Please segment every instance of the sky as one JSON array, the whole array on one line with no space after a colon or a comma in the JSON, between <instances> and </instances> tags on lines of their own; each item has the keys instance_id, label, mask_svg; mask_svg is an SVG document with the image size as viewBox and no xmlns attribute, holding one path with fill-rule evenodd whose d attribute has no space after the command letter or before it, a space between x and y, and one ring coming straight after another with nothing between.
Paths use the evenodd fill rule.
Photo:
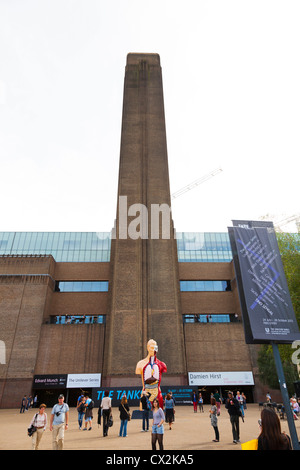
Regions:
<instances>
[{"instance_id":1,"label":"sky","mask_svg":"<svg viewBox=\"0 0 300 470\"><path fill-rule=\"evenodd\" d=\"M0 231L111 231L116 212L124 76L127 54L131 52L147 52L160 54L162 69L171 194L218 168L223 169L218 174L172 201L172 214L176 231L211 232L225 232L233 219L279 221L299 213L300 125L300 65L299 56L300 34L300 1L162 0L0 0L0 194L1 206ZM295 232L296 226L294 222L283 229Z\"/></svg>"}]
</instances>

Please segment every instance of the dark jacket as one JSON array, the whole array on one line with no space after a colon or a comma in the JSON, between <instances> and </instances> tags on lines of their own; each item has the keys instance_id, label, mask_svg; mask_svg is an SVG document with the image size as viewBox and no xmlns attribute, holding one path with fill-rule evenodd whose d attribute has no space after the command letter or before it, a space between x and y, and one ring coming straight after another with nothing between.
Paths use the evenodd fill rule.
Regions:
<instances>
[{"instance_id":1,"label":"dark jacket","mask_svg":"<svg viewBox=\"0 0 300 470\"><path fill-rule=\"evenodd\" d=\"M232 397L232 399L229 399L229 397L226 401L225 407L227 410L230 416L240 416L241 412L240 411L240 406L238 401L236 398Z\"/></svg>"},{"instance_id":2,"label":"dark jacket","mask_svg":"<svg viewBox=\"0 0 300 470\"><path fill-rule=\"evenodd\" d=\"M147 403L147 398L144 394L141 398L142 409L144 410L148 410ZM150 393L146 394L148 395L148 399L151 395Z\"/></svg>"},{"instance_id":3,"label":"dark jacket","mask_svg":"<svg viewBox=\"0 0 300 470\"><path fill-rule=\"evenodd\" d=\"M126 402L123 406L122 404L119 405L120 417L121 420L128 420L128 413L130 409L129 408L128 404Z\"/></svg>"}]
</instances>

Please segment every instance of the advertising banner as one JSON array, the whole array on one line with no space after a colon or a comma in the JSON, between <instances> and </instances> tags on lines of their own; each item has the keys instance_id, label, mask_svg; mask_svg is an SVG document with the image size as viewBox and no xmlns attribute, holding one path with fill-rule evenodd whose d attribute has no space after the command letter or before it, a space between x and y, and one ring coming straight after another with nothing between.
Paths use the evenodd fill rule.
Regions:
<instances>
[{"instance_id":1,"label":"advertising banner","mask_svg":"<svg viewBox=\"0 0 300 470\"><path fill-rule=\"evenodd\" d=\"M189 385L198 386L211 386L244 385L254 385L253 373L250 371L231 371L227 372L188 372L189 381Z\"/></svg>"},{"instance_id":2,"label":"advertising banner","mask_svg":"<svg viewBox=\"0 0 300 470\"><path fill-rule=\"evenodd\" d=\"M35 389L62 389L66 388L67 378L67 374L56 374L58 375L52 374L54 375L35 375L33 380L33 384L32 388Z\"/></svg>"},{"instance_id":3,"label":"advertising banner","mask_svg":"<svg viewBox=\"0 0 300 470\"><path fill-rule=\"evenodd\" d=\"M130 387L94 388L92 391L92 398L95 403L95 407L99 406L104 395L105 390L109 391L109 396L112 400L112 406L119 406L122 397L124 393L125 393L128 400L129 406L139 406L140 402L141 395L142 389L140 385L136 387ZM162 395L165 397L166 394L171 391L177 405L190 405L192 402L191 398L193 390L193 387L187 386L161 386Z\"/></svg>"},{"instance_id":4,"label":"advertising banner","mask_svg":"<svg viewBox=\"0 0 300 470\"><path fill-rule=\"evenodd\" d=\"M268 343L272 341L279 343L290 343L300 338L299 330L295 316L289 292L273 224L269 222L233 221L234 227L228 228L233 255L236 277L244 324L246 343Z\"/></svg>"},{"instance_id":5,"label":"advertising banner","mask_svg":"<svg viewBox=\"0 0 300 470\"><path fill-rule=\"evenodd\" d=\"M68 374L67 384L67 388L89 388L100 387L101 383L101 374L97 373L95 374Z\"/></svg>"}]
</instances>

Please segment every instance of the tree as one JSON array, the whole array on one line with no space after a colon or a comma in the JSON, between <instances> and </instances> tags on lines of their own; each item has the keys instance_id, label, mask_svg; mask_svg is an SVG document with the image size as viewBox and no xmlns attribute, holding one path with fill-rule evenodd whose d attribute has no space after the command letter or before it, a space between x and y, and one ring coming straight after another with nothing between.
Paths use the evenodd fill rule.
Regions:
<instances>
[{"instance_id":1,"label":"tree","mask_svg":"<svg viewBox=\"0 0 300 470\"><path fill-rule=\"evenodd\" d=\"M258 355L258 359L259 377L261 382L266 385L273 389L280 389L273 353L272 346L270 345L262 345L259 351ZM294 394L294 389L293 382L299 380L297 369L296 365L293 364L290 358L290 345L280 345L279 347L287 388L290 394Z\"/></svg>"},{"instance_id":2,"label":"tree","mask_svg":"<svg viewBox=\"0 0 300 470\"><path fill-rule=\"evenodd\" d=\"M300 234L278 233L277 237L279 249L281 256L288 285L296 317L299 325L300 325Z\"/></svg>"}]
</instances>

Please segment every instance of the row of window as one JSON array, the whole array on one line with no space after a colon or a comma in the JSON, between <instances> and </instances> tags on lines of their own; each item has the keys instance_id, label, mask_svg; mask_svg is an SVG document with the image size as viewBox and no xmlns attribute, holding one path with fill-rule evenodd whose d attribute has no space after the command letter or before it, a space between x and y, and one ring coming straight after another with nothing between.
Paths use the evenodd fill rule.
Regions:
<instances>
[{"instance_id":1,"label":"row of window","mask_svg":"<svg viewBox=\"0 0 300 470\"><path fill-rule=\"evenodd\" d=\"M51 254L57 262L110 262L110 257L111 241L109 232L0 232L0 254L13 254L26 255Z\"/></svg>"},{"instance_id":2,"label":"row of window","mask_svg":"<svg viewBox=\"0 0 300 470\"><path fill-rule=\"evenodd\" d=\"M59 324L63 325L80 324L106 324L106 315L78 315L74 315L59 315L50 317L50 324ZM184 314L183 317L183 323L230 323L237 322L240 320L236 314Z\"/></svg>"},{"instance_id":3,"label":"row of window","mask_svg":"<svg viewBox=\"0 0 300 470\"><path fill-rule=\"evenodd\" d=\"M51 254L57 262L109 262L111 249L111 232L0 232L0 254L13 255L32 255ZM228 232L177 232L176 237L178 256L178 262L232 262L232 253ZM297 241L300 237L299 234L292 234Z\"/></svg>"},{"instance_id":4,"label":"row of window","mask_svg":"<svg viewBox=\"0 0 300 470\"><path fill-rule=\"evenodd\" d=\"M106 315L59 315L55 316L51 316L50 319L50 324L101 324L105 324L106 319Z\"/></svg>"},{"instance_id":5,"label":"row of window","mask_svg":"<svg viewBox=\"0 0 300 470\"><path fill-rule=\"evenodd\" d=\"M111 238L110 232L0 232L0 254L17 255L28 255L51 254L57 262L110 262ZM177 232L176 237L179 262L230 262L232 258L231 250L228 233L202 233Z\"/></svg>"},{"instance_id":6,"label":"row of window","mask_svg":"<svg viewBox=\"0 0 300 470\"><path fill-rule=\"evenodd\" d=\"M57 281L55 285L55 292L108 292L109 285L109 281ZM231 289L230 281L222 280L223 281L209 280L204 281L196 280L184 280L180 282L180 290L184 292L219 292L230 291Z\"/></svg>"},{"instance_id":7,"label":"row of window","mask_svg":"<svg viewBox=\"0 0 300 470\"><path fill-rule=\"evenodd\" d=\"M200 232L196 233L190 232L180 232L176 234L178 257L178 262L230 262L232 259L232 255L229 237L228 233Z\"/></svg>"},{"instance_id":8,"label":"row of window","mask_svg":"<svg viewBox=\"0 0 300 470\"><path fill-rule=\"evenodd\" d=\"M58 292L108 292L109 281L57 281L55 285L55 291Z\"/></svg>"},{"instance_id":9,"label":"row of window","mask_svg":"<svg viewBox=\"0 0 300 470\"><path fill-rule=\"evenodd\" d=\"M231 289L230 281L226 280L219 280L221 281L211 280L204 281L196 280L185 280L180 282L180 290L184 292L201 292L205 291L206 292L210 291L215 292L219 292L230 291Z\"/></svg>"},{"instance_id":10,"label":"row of window","mask_svg":"<svg viewBox=\"0 0 300 470\"><path fill-rule=\"evenodd\" d=\"M239 322L239 318L237 314L187 314L183 315L183 322L186 323L232 323Z\"/></svg>"}]
</instances>

